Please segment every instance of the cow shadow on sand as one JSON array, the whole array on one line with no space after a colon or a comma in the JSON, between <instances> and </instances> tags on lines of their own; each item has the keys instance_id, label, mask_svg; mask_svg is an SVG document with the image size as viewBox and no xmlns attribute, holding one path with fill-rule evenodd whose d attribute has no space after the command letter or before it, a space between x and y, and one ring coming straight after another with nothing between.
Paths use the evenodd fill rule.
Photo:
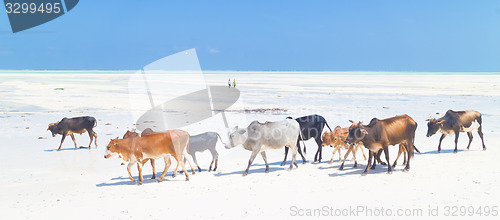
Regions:
<instances>
[{"instance_id":1,"label":"cow shadow on sand","mask_svg":"<svg viewBox=\"0 0 500 220\"><path fill-rule=\"evenodd\" d=\"M63 151L68 151L72 150L73 151L80 150L84 149L89 150L89 147L79 146L81 147L76 148L78 149L72 148L62 148L59 150L60 152ZM56 152L58 151L57 148L53 148L55 149L49 149L43 150L46 152Z\"/></svg>"},{"instance_id":2,"label":"cow shadow on sand","mask_svg":"<svg viewBox=\"0 0 500 220\"><path fill-rule=\"evenodd\" d=\"M105 182L97 184L96 183L96 187L118 186L131 185L140 185L138 182L138 176L134 176L135 182L132 182L128 177L124 177L122 176L120 177L112 178L111 181L120 180L116 182ZM165 182L174 181L186 181L184 176L178 176L174 178L172 177L170 172L165 175L165 177L162 182L158 182L158 178L161 176L161 172L156 174L156 178L155 179L151 179L152 175L143 175L143 184L161 183Z\"/></svg>"},{"instance_id":3,"label":"cow shadow on sand","mask_svg":"<svg viewBox=\"0 0 500 220\"><path fill-rule=\"evenodd\" d=\"M420 153L423 155L428 154L453 154L454 153L454 149L442 149L441 153L438 152L437 150ZM458 149L457 152L458 153L462 152L466 152L466 150L462 149ZM417 152L416 154L418 154Z\"/></svg>"},{"instance_id":4,"label":"cow shadow on sand","mask_svg":"<svg viewBox=\"0 0 500 220\"><path fill-rule=\"evenodd\" d=\"M251 165L248 175L250 175L253 173L265 173L265 168L266 170L265 164L261 163L255 163ZM269 173L275 172L281 170L285 170L287 169L289 165L281 166L280 167L281 162L274 162L268 164L269 166ZM246 166L242 166L240 170L227 173L219 172L214 174L214 176L218 177L234 175L241 175L245 172Z\"/></svg>"},{"instance_id":5,"label":"cow shadow on sand","mask_svg":"<svg viewBox=\"0 0 500 220\"><path fill-rule=\"evenodd\" d=\"M366 167L366 162L364 163L358 163L357 167L353 167L353 164L344 164L344 168L343 170L339 170L341 163L335 164L335 161L334 164L324 167L320 167L317 169L324 170L330 170L333 172L329 174L327 174L331 177L335 177L351 175L361 175L364 171ZM388 169L387 165L385 165L377 164L375 169L370 169L368 175L375 174L386 174ZM393 173L402 171L404 167L400 165L396 166L398 167L392 169Z\"/></svg>"}]
</instances>

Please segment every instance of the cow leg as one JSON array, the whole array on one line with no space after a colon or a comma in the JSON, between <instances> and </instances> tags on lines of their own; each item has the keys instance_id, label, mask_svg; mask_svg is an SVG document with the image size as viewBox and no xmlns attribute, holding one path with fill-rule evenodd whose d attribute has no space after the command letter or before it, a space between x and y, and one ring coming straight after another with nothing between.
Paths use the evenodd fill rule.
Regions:
<instances>
[{"instance_id":1,"label":"cow leg","mask_svg":"<svg viewBox=\"0 0 500 220\"><path fill-rule=\"evenodd\" d=\"M441 153L441 145L442 141L446 136L447 135L443 134L442 135L440 138L438 146L438 153Z\"/></svg>"},{"instance_id":2,"label":"cow leg","mask_svg":"<svg viewBox=\"0 0 500 220\"><path fill-rule=\"evenodd\" d=\"M374 157L377 157L373 159L373 164L372 164L370 169L375 169L376 167L377 160L378 161L380 161L381 150L380 150L376 153L374 153Z\"/></svg>"},{"instance_id":3,"label":"cow leg","mask_svg":"<svg viewBox=\"0 0 500 220\"><path fill-rule=\"evenodd\" d=\"M247 168L243 174L243 176L246 176L248 174L250 167L252 163L259 151L259 149L255 148L254 149L252 152L252 154L249 160Z\"/></svg>"},{"instance_id":4,"label":"cow leg","mask_svg":"<svg viewBox=\"0 0 500 220\"><path fill-rule=\"evenodd\" d=\"M138 164L137 162L137 166L139 174L139 184L141 185L143 181L142 170L142 164L140 161Z\"/></svg>"},{"instance_id":5,"label":"cow leg","mask_svg":"<svg viewBox=\"0 0 500 220\"><path fill-rule=\"evenodd\" d=\"M289 148L288 150L288 147L285 147L285 156L283 161L280 165L280 166L284 166L286 163L288 152Z\"/></svg>"},{"instance_id":6,"label":"cow leg","mask_svg":"<svg viewBox=\"0 0 500 220\"><path fill-rule=\"evenodd\" d=\"M210 172L212 168L212 166L215 160L215 166L213 171L215 171L217 167L218 153L215 149L210 149L210 151L213 157L212 161L209 167L209 170L208 171Z\"/></svg>"},{"instance_id":7,"label":"cow leg","mask_svg":"<svg viewBox=\"0 0 500 220\"><path fill-rule=\"evenodd\" d=\"M354 146L352 145L350 145L347 152L346 153L344 157L344 159L342 163L339 168L339 170L343 170L345 161L346 161L346 159L351 151L352 151ZM356 160L355 163L354 167L358 166L357 165Z\"/></svg>"},{"instance_id":8,"label":"cow leg","mask_svg":"<svg viewBox=\"0 0 500 220\"><path fill-rule=\"evenodd\" d=\"M296 160L297 152L297 148L291 148L292 152L292 163L290 165L290 169L288 170L292 170L293 168L293 166L294 164L297 169L298 167ZM292 147L291 145L290 147Z\"/></svg>"},{"instance_id":9,"label":"cow leg","mask_svg":"<svg viewBox=\"0 0 500 220\"><path fill-rule=\"evenodd\" d=\"M361 151L364 158L364 160L368 160L367 159L364 152L363 148L359 145L356 146L359 148L361 148Z\"/></svg>"},{"instance_id":10,"label":"cow leg","mask_svg":"<svg viewBox=\"0 0 500 220\"><path fill-rule=\"evenodd\" d=\"M203 172L202 171L198 163L194 152L191 156L192 156L193 160L197 167L199 172ZM186 159L185 157L184 162L185 164Z\"/></svg>"},{"instance_id":11,"label":"cow leg","mask_svg":"<svg viewBox=\"0 0 500 220\"><path fill-rule=\"evenodd\" d=\"M132 176L130 169L135 163L136 162L130 162L127 166L127 170L129 175L129 179L134 182L135 182L135 180Z\"/></svg>"},{"instance_id":12,"label":"cow leg","mask_svg":"<svg viewBox=\"0 0 500 220\"><path fill-rule=\"evenodd\" d=\"M182 168L184 172L186 177L186 181L189 181L189 176L185 167L185 165L182 159L182 157L181 155L178 159L178 163L180 162ZM194 173L194 169L192 169L193 175ZM188 163L190 163L189 161L188 159Z\"/></svg>"},{"instance_id":13,"label":"cow leg","mask_svg":"<svg viewBox=\"0 0 500 220\"><path fill-rule=\"evenodd\" d=\"M62 136L61 142L59 147L57 151L60 151L62 145L64 141L67 134L68 133L63 133Z\"/></svg>"},{"instance_id":14,"label":"cow leg","mask_svg":"<svg viewBox=\"0 0 500 220\"><path fill-rule=\"evenodd\" d=\"M478 133L481 139L483 147L483 150L487 150L486 149L484 142L482 129L482 125L480 125L480 127L478 129Z\"/></svg>"},{"instance_id":15,"label":"cow leg","mask_svg":"<svg viewBox=\"0 0 500 220\"><path fill-rule=\"evenodd\" d=\"M358 146L352 145L352 150L353 154L354 166L352 167L357 167L357 162L356 155L357 149L355 148L359 148L359 144ZM347 158L348 154L346 154L346 156L344 160Z\"/></svg>"},{"instance_id":16,"label":"cow leg","mask_svg":"<svg viewBox=\"0 0 500 220\"><path fill-rule=\"evenodd\" d=\"M70 135L73 141L75 146L75 150L78 148L73 134Z\"/></svg>"},{"instance_id":17,"label":"cow leg","mask_svg":"<svg viewBox=\"0 0 500 220\"><path fill-rule=\"evenodd\" d=\"M92 142L94 138L94 132L91 130L87 130L90 140L89 145L89 150L90 150Z\"/></svg>"},{"instance_id":18,"label":"cow leg","mask_svg":"<svg viewBox=\"0 0 500 220\"><path fill-rule=\"evenodd\" d=\"M301 155L303 164L307 163L306 162L306 160L303 154L302 153L299 142L299 139L297 142L297 148L300 155Z\"/></svg>"},{"instance_id":19,"label":"cow leg","mask_svg":"<svg viewBox=\"0 0 500 220\"><path fill-rule=\"evenodd\" d=\"M389 151L388 146L383 146L383 148L386 160L387 161L388 171L387 173L390 174L392 174L392 166L390 165L389 156Z\"/></svg>"},{"instance_id":20,"label":"cow leg","mask_svg":"<svg viewBox=\"0 0 500 220\"><path fill-rule=\"evenodd\" d=\"M164 170L162 174L158 180L158 182L161 182L162 181L164 177L167 172L168 168L172 165L171 164L170 156L168 156L164 157L164 159L165 165Z\"/></svg>"},{"instance_id":21,"label":"cow leg","mask_svg":"<svg viewBox=\"0 0 500 220\"><path fill-rule=\"evenodd\" d=\"M320 137L317 137L315 140L318 146L318 149L316 154L318 157L316 161L316 155L315 158L315 162L318 161L316 162L321 163L322 155L322 148L321 146L322 142Z\"/></svg>"},{"instance_id":22,"label":"cow leg","mask_svg":"<svg viewBox=\"0 0 500 220\"><path fill-rule=\"evenodd\" d=\"M97 149L97 133L93 131L94 139L94 143Z\"/></svg>"},{"instance_id":23,"label":"cow leg","mask_svg":"<svg viewBox=\"0 0 500 220\"><path fill-rule=\"evenodd\" d=\"M383 150L384 149L380 149L378 153L377 154L377 159L378 163L380 163L382 165L386 165L386 163L381 160L380 157Z\"/></svg>"},{"instance_id":24,"label":"cow leg","mask_svg":"<svg viewBox=\"0 0 500 220\"><path fill-rule=\"evenodd\" d=\"M457 151L457 148L459 136L459 131L457 132L455 132L455 147L454 152L456 155Z\"/></svg>"},{"instance_id":25,"label":"cow leg","mask_svg":"<svg viewBox=\"0 0 500 220\"><path fill-rule=\"evenodd\" d=\"M333 162L335 153L340 147L336 146L338 147L335 147L332 153L332 157L329 163L330 164L334 163ZM341 155L340 156L340 152L339 150L339 159L340 158ZM340 161L338 162L340 162L341 159L338 160Z\"/></svg>"},{"instance_id":26,"label":"cow leg","mask_svg":"<svg viewBox=\"0 0 500 220\"><path fill-rule=\"evenodd\" d=\"M468 138L469 136L469 141L468 145L466 149L468 151L470 146L473 139L472 133L471 132L467 132Z\"/></svg>"},{"instance_id":27,"label":"cow leg","mask_svg":"<svg viewBox=\"0 0 500 220\"><path fill-rule=\"evenodd\" d=\"M188 157L188 155L186 151L184 151L183 154L182 154L187 161L192 171L193 176L195 174L195 170L194 170L192 165L189 159L187 159ZM182 161L182 157L181 155L181 159ZM193 155L195 154L194 152ZM184 161L183 163L185 163ZM198 167L199 169L199 166Z\"/></svg>"},{"instance_id":28,"label":"cow leg","mask_svg":"<svg viewBox=\"0 0 500 220\"><path fill-rule=\"evenodd\" d=\"M370 149L369 151L368 162L366 167L363 173L362 174L363 176L368 174L370 167L372 159L375 155L374 154Z\"/></svg>"},{"instance_id":29,"label":"cow leg","mask_svg":"<svg viewBox=\"0 0 500 220\"><path fill-rule=\"evenodd\" d=\"M403 151L403 145L401 144L399 144L399 147L398 154L392 166L394 168L396 167L397 163L398 160ZM406 163L406 160L405 158L404 163ZM406 158L406 156L404 157Z\"/></svg>"},{"instance_id":30,"label":"cow leg","mask_svg":"<svg viewBox=\"0 0 500 220\"><path fill-rule=\"evenodd\" d=\"M413 140L411 141L406 145L405 146L406 153L405 156L406 165L404 169L405 172L408 172L410 168L410 149L415 147L414 146ZM407 156L409 158L406 158L406 154Z\"/></svg>"},{"instance_id":31,"label":"cow leg","mask_svg":"<svg viewBox=\"0 0 500 220\"><path fill-rule=\"evenodd\" d=\"M155 164L155 160L154 159L150 159L151 167L152 165L153 174L151 179L155 179L156 177Z\"/></svg>"},{"instance_id":32,"label":"cow leg","mask_svg":"<svg viewBox=\"0 0 500 220\"><path fill-rule=\"evenodd\" d=\"M267 159L265 152L264 150L262 153L261 151L261 155L265 163L266 167L265 173L269 173L269 167Z\"/></svg>"}]
</instances>

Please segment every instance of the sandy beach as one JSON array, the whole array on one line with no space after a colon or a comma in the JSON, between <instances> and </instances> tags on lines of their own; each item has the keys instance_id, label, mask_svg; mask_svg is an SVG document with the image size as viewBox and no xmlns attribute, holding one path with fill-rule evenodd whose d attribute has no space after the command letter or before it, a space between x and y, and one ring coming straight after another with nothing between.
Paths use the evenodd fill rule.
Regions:
<instances>
[{"instance_id":1,"label":"sandy beach","mask_svg":"<svg viewBox=\"0 0 500 220\"><path fill-rule=\"evenodd\" d=\"M236 78L237 86L241 93L240 99L226 113L230 126L246 127L253 120L264 122L315 114L324 116L331 128L350 125L349 120L368 122L375 117L381 119L407 113L418 123L415 144L421 152L412 159L410 173L403 172L402 157L392 175L386 174L387 167L379 165L366 176L361 176L367 162L358 151L358 168L352 168L352 162L346 162L346 169L340 172L337 154L333 165L329 164L333 148L324 147L322 163L312 163L317 148L313 140L306 141L308 162L304 165L298 156L299 167L290 171L280 165L284 155L284 149L266 151L271 168L269 173L264 173L265 166L261 157L256 158L248 176L242 176L251 153L240 147L228 150L220 143L216 146L220 155L218 171L207 172L212 157L208 151L196 155L203 171L191 176L187 182L182 174L172 179L173 167L169 170L166 180L160 183L151 179L151 167L146 164L144 171L146 180L140 185L130 181L122 160L117 158L103 159L104 151L111 138L121 137L128 129L133 129L136 117L145 108L129 101L148 97L130 98L128 87L133 71L123 72L62 73L44 72L0 73L0 111L2 150L0 172L0 208L0 219L47 219L51 218L90 219L194 219L256 219L288 219L298 216L315 218L330 216L327 211L318 212L313 216L307 216L308 210L331 208L341 210L358 209L390 209L392 218L399 218L397 211L412 212L414 217L428 217L431 209L437 209L440 217L447 217L447 207L500 207L500 172L495 158L500 154L500 75L457 75L449 74L423 75L415 74L397 75L380 73L374 74L347 74L237 73L190 75L161 75L154 82L165 85L157 98L165 101L209 85L227 86L228 78ZM442 116L448 110L476 110L482 113L486 151L482 150L479 137L475 131L470 151L464 151L469 139L465 133L460 134L458 153L453 155L453 137L444 139L442 154L437 152L439 134L426 138L426 119ZM97 120L98 148L74 150L71 139L67 138L60 151L56 151L62 136L52 137L47 128L48 124L64 118L84 115L94 116ZM192 134L215 130L227 142L227 132L220 113L213 117L182 128ZM89 140L87 133L75 136L78 145L87 147ZM240 110L281 108L283 110L263 112L245 112ZM397 147L393 146L389 148L391 164L397 155ZM353 217L382 217L364 211ZM164 165L162 160L155 162L158 176ZM137 170L133 168L133 175L138 176ZM174 84L182 87L168 87Z\"/></svg>"}]
</instances>

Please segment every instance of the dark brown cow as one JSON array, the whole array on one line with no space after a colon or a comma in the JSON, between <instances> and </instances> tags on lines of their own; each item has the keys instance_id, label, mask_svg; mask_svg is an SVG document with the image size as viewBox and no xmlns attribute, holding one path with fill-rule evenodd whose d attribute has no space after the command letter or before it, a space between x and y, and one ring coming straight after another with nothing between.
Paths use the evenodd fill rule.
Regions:
<instances>
[{"instance_id":1,"label":"dark brown cow","mask_svg":"<svg viewBox=\"0 0 500 220\"><path fill-rule=\"evenodd\" d=\"M165 168L161 176L157 181L161 182L171 164L170 157L172 155L177 161L177 166L174 172L175 174L180 164L186 176L186 180L190 180L186 171L184 163L182 159L183 154L187 154L186 150L189 140L189 135L186 131L178 130L170 130L163 132L156 132L139 137L138 135L132 134L123 139L112 139L109 143L104 157L109 158L114 155L117 155L124 160L129 162L127 169L129 177L132 181L135 181L131 174L130 169L135 163L137 163L139 174L139 184L142 184L143 179L142 174L142 166L150 159L164 158L165 164ZM191 167L193 174L195 170Z\"/></svg>"},{"instance_id":2,"label":"dark brown cow","mask_svg":"<svg viewBox=\"0 0 500 220\"><path fill-rule=\"evenodd\" d=\"M473 137L471 132L477 129L477 130L482 142L483 150L486 150L483 137L482 128L482 121L481 114L477 111L472 110L464 111L456 111L448 110L444 116L438 119L428 119L428 127L427 138L433 135L439 131L442 133L438 146L438 152L441 153L441 142L447 135L451 135L455 134L455 146L454 153L457 153L457 145L460 132L466 132L469 138L469 142L466 150L469 150Z\"/></svg>"},{"instance_id":3,"label":"dark brown cow","mask_svg":"<svg viewBox=\"0 0 500 220\"><path fill-rule=\"evenodd\" d=\"M89 116L84 116L82 117L66 118L66 117L59 121L55 123L50 123L48 127L47 131L51 131L53 138L58 134L62 135L61 142L58 151L60 150L66 136L71 136L72 139L75 145L75 150L78 148L73 134L76 133L80 134L88 132L90 138L89 149L94 138L95 138L95 145L97 149L97 134L92 130L97 124L96 118Z\"/></svg>"},{"instance_id":4,"label":"dark brown cow","mask_svg":"<svg viewBox=\"0 0 500 220\"><path fill-rule=\"evenodd\" d=\"M374 117L368 125L362 125L361 123L353 124L349 129L349 134L346 140L347 143L352 144L359 142L362 142L365 147L369 150L369 156L368 163L363 175L366 175L369 171L372 159L376 159L375 157L380 149L383 149L388 165L388 173L392 173L392 167L389 161L389 154L388 145L396 145L403 144L406 149L409 158L412 158L414 153L414 146L415 132L417 127L417 123L412 118L407 115L401 115L381 120ZM409 159L404 170L409 172L410 166L410 161Z\"/></svg>"}]
</instances>

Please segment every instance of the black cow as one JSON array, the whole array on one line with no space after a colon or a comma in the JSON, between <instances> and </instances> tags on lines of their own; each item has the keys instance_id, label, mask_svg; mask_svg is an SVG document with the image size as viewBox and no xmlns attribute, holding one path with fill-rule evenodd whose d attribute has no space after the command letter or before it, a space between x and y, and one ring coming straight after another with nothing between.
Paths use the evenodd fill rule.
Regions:
<instances>
[{"instance_id":1,"label":"black cow","mask_svg":"<svg viewBox=\"0 0 500 220\"><path fill-rule=\"evenodd\" d=\"M295 119L300 125L301 134L298 139L297 142L298 151L301 156L304 164L306 161L303 155L300 148L299 141L305 141L314 138L318 146L318 149L315 155L314 162L321 162L322 154L322 145L321 147L322 142L321 138L324 126L326 125L330 131L332 131L326 121L322 116L316 114L314 115L305 116ZM285 148L285 156L284 160L280 166L285 166L288 152L288 148ZM304 152L306 152L305 144L304 146ZM291 117L287 117L287 119L292 119Z\"/></svg>"},{"instance_id":2,"label":"black cow","mask_svg":"<svg viewBox=\"0 0 500 220\"><path fill-rule=\"evenodd\" d=\"M440 131L442 135L439 141L438 150L439 154L441 151L441 142L447 135L451 135L455 134L455 146L454 153L457 153L457 145L460 132L467 132L469 138L469 142L467 148L468 151L473 138L472 131L477 129L479 135L482 141L483 150L486 150L483 137L482 128L482 122L481 113L473 110L463 111L456 111L448 110L444 116L438 119L428 119L428 128L427 137L429 137Z\"/></svg>"},{"instance_id":3,"label":"black cow","mask_svg":"<svg viewBox=\"0 0 500 220\"><path fill-rule=\"evenodd\" d=\"M50 123L47 130L51 130L53 138L58 134L62 135L62 139L58 151L61 149L62 144L65 139L65 137L69 135L72 139L75 145L75 150L77 149L77 145L73 134L76 133L80 134L88 132L90 138L89 149L95 136L95 145L97 149L97 134L92 130L97 124L96 118L89 116L82 116L84 117L66 118L66 117L59 121L55 123Z\"/></svg>"}]
</instances>

